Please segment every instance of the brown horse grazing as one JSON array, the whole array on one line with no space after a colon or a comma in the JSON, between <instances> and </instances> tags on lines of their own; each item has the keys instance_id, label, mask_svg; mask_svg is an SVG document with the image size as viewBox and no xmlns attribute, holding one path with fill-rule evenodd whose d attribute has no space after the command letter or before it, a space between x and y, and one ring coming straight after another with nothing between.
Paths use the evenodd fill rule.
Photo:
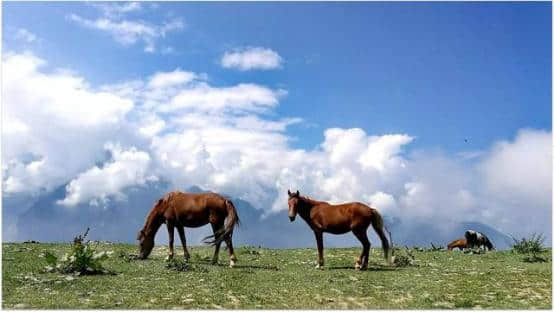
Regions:
<instances>
[{"instance_id":1,"label":"brown horse grazing","mask_svg":"<svg viewBox=\"0 0 554 313\"><path fill-rule=\"evenodd\" d=\"M371 245L367 236L367 229L371 224L381 240L384 251L384 256L390 266L392 262L389 252L389 243L383 231L384 225L382 217L377 210L357 202L332 205L326 202L318 201L300 196L299 191L291 193L289 189L288 194L289 218L292 223L295 219L297 213L302 217L314 232L316 238L318 251L318 264L315 268L320 268L324 265L323 252L323 233L342 234L352 231L362 244L363 248L362 252L355 264L355 269L360 269L365 270L368 266L369 253Z\"/></svg>"},{"instance_id":2,"label":"brown horse grazing","mask_svg":"<svg viewBox=\"0 0 554 313\"><path fill-rule=\"evenodd\" d=\"M467 242L465 238L461 238L454 240L448 244L447 248L450 252L451 251L455 248L457 248L462 251L467 248Z\"/></svg>"},{"instance_id":3,"label":"brown horse grazing","mask_svg":"<svg viewBox=\"0 0 554 313\"><path fill-rule=\"evenodd\" d=\"M162 223L166 223L169 237L169 253L168 258L172 258L174 254L173 246L174 236L174 228L177 228L184 252L184 257L188 260L190 256L186 246L184 227L199 227L210 223L214 232L213 236L209 236L203 239L214 238L207 242L215 246L215 250L212 263L216 265L221 244L224 240L229 250L230 258L230 267L234 266L236 259L232 244L232 235L234 226L239 224L239 218L236 210L232 202L220 195L215 193L202 193L196 194L174 191L166 194L163 198L159 199L147 216L144 227L139 232L137 238L140 244L140 249L139 258L146 259L153 248L155 235Z\"/></svg>"}]
</instances>

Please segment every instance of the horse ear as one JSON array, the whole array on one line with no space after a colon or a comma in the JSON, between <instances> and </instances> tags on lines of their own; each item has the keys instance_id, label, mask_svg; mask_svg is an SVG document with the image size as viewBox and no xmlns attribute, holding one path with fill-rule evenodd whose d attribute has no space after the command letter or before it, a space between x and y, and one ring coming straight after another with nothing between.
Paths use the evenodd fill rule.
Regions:
<instances>
[{"instance_id":1,"label":"horse ear","mask_svg":"<svg viewBox=\"0 0 554 313\"><path fill-rule=\"evenodd\" d=\"M143 238L144 232L143 230L140 230L137 235L137 240L140 240L141 238L142 236Z\"/></svg>"},{"instance_id":2,"label":"horse ear","mask_svg":"<svg viewBox=\"0 0 554 313\"><path fill-rule=\"evenodd\" d=\"M288 195L291 196L292 195L290 191L290 188L288 191Z\"/></svg>"},{"instance_id":3,"label":"horse ear","mask_svg":"<svg viewBox=\"0 0 554 313\"><path fill-rule=\"evenodd\" d=\"M299 196L299 191L297 189L296 194L296 196Z\"/></svg>"}]
</instances>

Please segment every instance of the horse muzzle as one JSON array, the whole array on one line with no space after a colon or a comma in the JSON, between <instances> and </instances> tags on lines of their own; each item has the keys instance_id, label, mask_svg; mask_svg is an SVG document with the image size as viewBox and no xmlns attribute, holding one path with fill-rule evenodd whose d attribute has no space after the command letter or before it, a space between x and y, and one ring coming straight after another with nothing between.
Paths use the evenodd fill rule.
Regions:
<instances>
[{"instance_id":1,"label":"horse muzzle","mask_svg":"<svg viewBox=\"0 0 554 313\"><path fill-rule=\"evenodd\" d=\"M289 216L290 222L293 222L295 220L295 216Z\"/></svg>"}]
</instances>

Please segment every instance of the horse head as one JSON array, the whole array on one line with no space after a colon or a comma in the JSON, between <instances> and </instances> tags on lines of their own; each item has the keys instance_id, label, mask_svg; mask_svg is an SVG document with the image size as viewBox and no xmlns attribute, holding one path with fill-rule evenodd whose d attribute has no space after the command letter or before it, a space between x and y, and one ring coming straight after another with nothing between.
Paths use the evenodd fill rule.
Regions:
<instances>
[{"instance_id":1,"label":"horse head","mask_svg":"<svg viewBox=\"0 0 554 313\"><path fill-rule=\"evenodd\" d=\"M139 241L139 258L141 259L145 259L148 257L152 250L154 245L154 236L147 236L143 228L142 230L140 230L137 236L137 240Z\"/></svg>"},{"instance_id":2,"label":"horse head","mask_svg":"<svg viewBox=\"0 0 554 313\"><path fill-rule=\"evenodd\" d=\"M288 192L288 203L289 209L288 213L290 221L292 222L294 221L297 214L298 209L299 195L300 197L298 189L295 193L291 193L289 189Z\"/></svg>"},{"instance_id":3,"label":"horse head","mask_svg":"<svg viewBox=\"0 0 554 313\"><path fill-rule=\"evenodd\" d=\"M154 245L154 241L155 235L160 225L164 222L162 216L160 216L160 208L166 199L165 197L158 200L148 215L146 222L143 228L139 231L137 235L137 239L139 242L139 259L146 259L152 251Z\"/></svg>"}]
</instances>

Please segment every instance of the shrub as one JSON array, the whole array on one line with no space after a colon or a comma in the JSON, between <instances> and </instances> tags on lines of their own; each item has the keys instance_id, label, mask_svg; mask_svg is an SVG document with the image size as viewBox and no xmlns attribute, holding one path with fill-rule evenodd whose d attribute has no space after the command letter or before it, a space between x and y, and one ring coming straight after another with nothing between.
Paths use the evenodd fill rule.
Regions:
<instances>
[{"instance_id":1,"label":"shrub","mask_svg":"<svg viewBox=\"0 0 554 313\"><path fill-rule=\"evenodd\" d=\"M74 238L70 252L63 255L61 259L60 259L51 252L47 251L44 254L48 266L45 267L45 271L50 272L55 271L66 274L73 273L79 275L104 274L113 274L113 273L104 268L101 262L106 259L107 259L111 252L102 251L98 252L91 246L90 242L84 242L85 239L89 231L88 227L83 236L80 235Z\"/></svg>"},{"instance_id":2,"label":"shrub","mask_svg":"<svg viewBox=\"0 0 554 313\"><path fill-rule=\"evenodd\" d=\"M542 234L538 235L533 233L529 239L524 237L519 240L513 237L512 238L514 242L512 246L512 251L521 254L531 254L535 255L544 252L545 250L543 243L545 238Z\"/></svg>"},{"instance_id":3,"label":"shrub","mask_svg":"<svg viewBox=\"0 0 554 313\"><path fill-rule=\"evenodd\" d=\"M403 251L397 248L394 248L394 252L393 261L394 266L398 267L417 266L418 266L415 262L415 256L414 256L412 251L406 246L404 251L405 251L404 253L397 253Z\"/></svg>"},{"instance_id":4,"label":"shrub","mask_svg":"<svg viewBox=\"0 0 554 313\"><path fill-rule=\"evenodd\" d=\"M528 239L524 237L519 240L513 237L512 238L514 242L512 246L512 252L520 254L527 254L527 256L523 258L523 261L531 263L538 262L547 262L547 260L537 255L546 251L544 245L544 241L545 237L541 234L538 235L534 233Z\"/></svg>"}]
</instances>

